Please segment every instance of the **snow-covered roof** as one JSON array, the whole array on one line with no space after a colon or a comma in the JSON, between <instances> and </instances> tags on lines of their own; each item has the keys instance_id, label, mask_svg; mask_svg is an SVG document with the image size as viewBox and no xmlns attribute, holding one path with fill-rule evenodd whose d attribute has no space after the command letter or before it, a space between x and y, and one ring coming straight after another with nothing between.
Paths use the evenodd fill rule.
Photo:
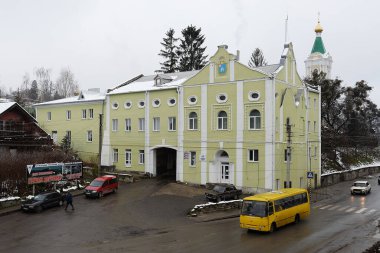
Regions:
<instances>
[{"instance_id":1,"label":"snow-covered roof","mask_svg":"<svg viewBox=\"0 0 380 253\"><path fill-rule=\"evenodd\" d=\"M4 103L0 103L0 114L1 114L7 110L15 104L17 103L15 102L8 102Z\"/></svg>"},{"instance_id":2,"label":"snow-covered roof","mask_svg":"<svg viewBox=\"0 0 380 253\"><path fill-rule=\"evenodd\" d=\"M131 82L126 82L126 85L121 85L108 92L108 94L119 94L126 93L143 91L154 90L166 89L180 86L184 82L199 72L200 71L188 71L186 72L179 72L155 75L143 76ZM166 79L170 78L171 80L167 82L156 85L155 80L157 76Z\"/></svg>"},{"instance_id":3,"label":"snow-covered roof","mask_svg":"<svg viewBox=\"0 0 380 253\"><path fill-rule=\"evenodd\" d=\"M263 66L253 68L253 70L256 70L263 73L267 75L271 75L282 65L278 64L273 64L269 65Z\"/></svg>"},{"instance_id":4,"label":"snow-covered roof","mask_svg":"<svg viewBox=\"0 0 380 253\"><path fill-rule=\"evenodd\" d=\"M36 106L52 105L59 104L73 103L82 102L87 102L100 101L105 100L105 94L103 93L98 92L98 91L89 90L87 91L83 91L77 96L70 97L56 100L45 102L33 105Z\"/></svg>"}]
</instances>

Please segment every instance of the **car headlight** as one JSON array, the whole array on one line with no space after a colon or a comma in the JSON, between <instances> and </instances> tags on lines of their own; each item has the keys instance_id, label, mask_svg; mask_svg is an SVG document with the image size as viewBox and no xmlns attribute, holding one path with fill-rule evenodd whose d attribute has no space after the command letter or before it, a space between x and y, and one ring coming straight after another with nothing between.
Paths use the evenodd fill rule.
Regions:
<instances>
[{"instance_id":1,"label":"car headlight","mask_svg":"<svg viewBox=\"0 0 380 253\"><path fill-rule=\"evenodd\" d=\"M92 193L97 193L97 191L93 190Z\"/></svg>"}]
</instances>

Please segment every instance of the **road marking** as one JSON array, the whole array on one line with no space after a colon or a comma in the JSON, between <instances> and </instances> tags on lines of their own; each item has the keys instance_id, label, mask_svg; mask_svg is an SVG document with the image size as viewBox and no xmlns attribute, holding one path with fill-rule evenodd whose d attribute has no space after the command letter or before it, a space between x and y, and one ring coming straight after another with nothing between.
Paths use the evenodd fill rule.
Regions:
<instances>
[{"instance_id":1,"label":"road marking","mask_svg":"<svg viewBox=\"0 0 380 253\"><path fill-rule=\"evenodd\" d=\"M365 215L370 215L377 211L376 209L371 209L371 210L365 213Z\"/></svg>"},{"instance_id":2,"label":"road marking","mask_svg":"<svg viewBox=\"0 0 380 253\"><path fill-rule=\"evenodd\" d=\"M334 210L340 207L340 205L335 205L337 206L334 206L328 209L329 210Z\"/></svg>"},{"instance_id":3,"label":"road marking","mask_svg":"<svg viewBox=\"0 0 380 253\"><path fill-rule=\"evenodd\" d=\"M358 213L358 214L363 212L364 211L368 209L369 208L363 208L359 210L354 213Z\"/></svg>"},{"instance_id":4,"label":"road marking","mask_svg":"<svg viewBox=\"0 0 380 253\"><path fill-rule=\"evenodd\" d=\"M312 206L312 208L316 209L323 206L325 204L317 204L319 205Z\"/></svg>"},{"instance_id":5,"label":"road marking","mask_svg":"<svg viewBox=\"0 0 380 253\"><path fill-rule=\"evenodd\" d=\"M321 210L334 206L332 205L326 205L328 206L324 206L319 209L323 209Z\"/></svg>"},{"instance_id":6,"label":"road marking","mask_svg":"<svg viewBox=\"0 0 380 253\"><path fill-rule=\"evenodd\" d=\"M356 208L357 207L353 207L351 208L346 210L346 212L351 212L355 210Z\"/></svg>"},{"instance_id":7,"label":"road marking","mask_svg":"<svg viewBox=\"0 0 380 253\"><path fill-rule=\"evenodd\" d=\"M346 206L339 208L338 211L342 211L350 207L351 206Z\"/></svg>"}]
</instances>

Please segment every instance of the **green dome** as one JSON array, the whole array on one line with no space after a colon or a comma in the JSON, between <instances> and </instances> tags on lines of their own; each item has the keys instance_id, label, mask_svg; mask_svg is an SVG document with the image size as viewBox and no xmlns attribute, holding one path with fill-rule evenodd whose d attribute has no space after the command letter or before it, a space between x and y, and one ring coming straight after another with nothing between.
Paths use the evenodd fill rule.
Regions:
<instances>
[{"instance_id":1,"label":"green dome","mask_svg":"<svg viewBox=\"0 0 380 253\"><path fill-rule=\"evenodd\" d=\"M316 52L323 54L327 53L326 52L322 39L320 36L317 36L315 39L311 53L318 53Z\"/></svg>"}]
</instances>

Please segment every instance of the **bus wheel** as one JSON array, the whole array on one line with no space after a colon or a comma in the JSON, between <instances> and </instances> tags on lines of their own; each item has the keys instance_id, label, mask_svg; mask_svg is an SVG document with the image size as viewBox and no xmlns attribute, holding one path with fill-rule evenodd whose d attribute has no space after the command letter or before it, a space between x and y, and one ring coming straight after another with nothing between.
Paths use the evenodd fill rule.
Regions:
<instances>
[{"instance_id":1,"label":"bus wheel","mask_svg":"<svg viewBox=\"0 0 380 253\"><path fill-rule=\"evenodd\" d=\"M273 233L276 229L276 224L274 223L272 223L270 229L270 231L268 232Z\"/></svg>"},{"instance_id":2,"label":"bus wheel","mask_svg":"<svg viewBox=\"0 0 380 253\"><path fill-rule=\"evenodd\" d=\"M299 214L296 214L294 221L295 224L298 224L300 222L300 218Z\"/></svg>"}]
</instances>

